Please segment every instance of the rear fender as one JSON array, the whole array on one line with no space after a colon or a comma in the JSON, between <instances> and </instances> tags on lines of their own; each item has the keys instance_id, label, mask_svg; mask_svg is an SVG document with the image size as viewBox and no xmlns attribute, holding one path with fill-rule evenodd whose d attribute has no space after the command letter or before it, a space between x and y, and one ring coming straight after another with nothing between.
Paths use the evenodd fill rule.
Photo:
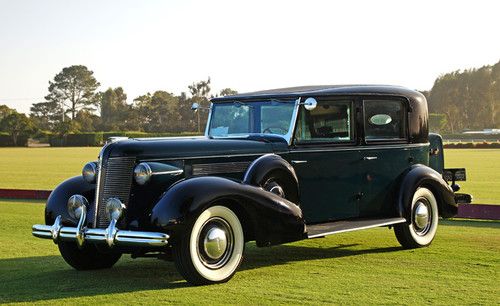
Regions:
<instances>
[{"instance_id":1,"label":"rear fender","mask_svg":"<svg viewBox=\"0 0 500 306\"><path fill-rule=\"evenodd\" d=\"M45 223L49 225L53 224L57 216L61 215L63 224L75 226L78 221L70 217L67 210L67 201L72 195L79 194L84 196L91 204L95 195L95 184L90 184L84 180L82 176L75 176L63 182L54 189L49 196L46 204L45 215ZM89 216L91 213L89 210Z\"/></svg>"},{"instance_id":2,"label":"rear fender","mask_svg":"<svg viewBox=\"0 0 500 306\"><path fill-rule=\"evenodd\" d=\"M457 204L455 203L453 190L447 184L439 173L433 169L424 165L418 164L412 166L403 178L398 195L398 212L399 216L410 220L411 216L411 206L414 192L420 187L425 187L430 189L434 194L438 203L439 215L446 218L452 217L456 215L458 210Z\"/></svg>"},{"instance_id":3,"label":"rear fender","mask_svg":"<svg viewBox=\"0 0 500 306\"><path fill-rule=\"evenodd\" d=\"M245 232L246 238L253 237L259 246L264 246L299 240L305 238L305 226L301 209L293 203L274 194L257 187L219 177L206 176L188 179L175 184L168 190L152 210L151 223L163 231L169 232L174 242L176 237L180 237L182 232L189 230L199 214L207 207L214 205L224 205L230 207L236 212L242 223L250 232Z\"/></svg>"}]
</instances>

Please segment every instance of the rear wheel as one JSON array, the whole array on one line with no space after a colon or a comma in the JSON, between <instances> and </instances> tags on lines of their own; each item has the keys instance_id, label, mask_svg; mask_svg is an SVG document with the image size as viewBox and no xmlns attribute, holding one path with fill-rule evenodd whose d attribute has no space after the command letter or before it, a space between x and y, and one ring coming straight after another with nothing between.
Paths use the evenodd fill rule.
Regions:
<instances>
[{"instance_id":1,"label":"rear wheel","mask_svg":"<svg viewBox=\"0 0 500 306\"><path fill-rule=\"evenodd\" d=\"M412 199L411 212L411 216L409 222L401 224L395 225L394 230L397 238L401 245L406 248L415 248L424 247L430 245L436 234L438 223L438 208L436 199L432 191L424 187L420 187L415 192Z\"/></svg>"},{"instance_id":2,"label":"rear wheel","mask_svg":"<svg viewBox=\"0 0 500 306\"><path fill-rule=\"evenodd\" d=\"M173 251L174 261L178 270L187 281L195 285L201 285L226 282L233 276L241 262L243 257L244 241L244 236L241 224L236 214L230 208L223 206L211 206L202 212L198 217L190 229L177 242L173 247Z\"/></svg>"},{"instance_id":3,"label":"rear wheel","mask_svg":"<svg viewBox=\"0 0 500 306\"><path fill-rule=\"evenodd\" d=\"M71 266L77 270L90 270L110 268L119 260L122 254L115 251L104 252L99 250L95 245L89 244L84 245L82 249L78 248L77 244L72 242L59 242L58 245L59 250L64 260Z\"/></svg>"}]
</instances>

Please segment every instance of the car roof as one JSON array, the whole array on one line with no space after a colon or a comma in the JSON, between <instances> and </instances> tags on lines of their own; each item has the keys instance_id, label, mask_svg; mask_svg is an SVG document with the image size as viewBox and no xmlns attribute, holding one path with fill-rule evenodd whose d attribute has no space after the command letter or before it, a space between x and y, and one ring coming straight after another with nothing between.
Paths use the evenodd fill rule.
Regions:
<instances>
[{"instance_id":1,"label":"car roof","mask_svg":"<svg viewBox=\"0 0 500 306\"><path fill-rule=\"evenodd\" d=\"M242 99L267 98L293 97L295 98L309 96L347 95L378 95L401 96L416 99L420 98L423 95L417 91L406 88L406 87L390 85L314 85L312 86L302 86L265 90L220 97L213 98L211 102L221 102L229 100Z\"/></svg>"}]
</instances>

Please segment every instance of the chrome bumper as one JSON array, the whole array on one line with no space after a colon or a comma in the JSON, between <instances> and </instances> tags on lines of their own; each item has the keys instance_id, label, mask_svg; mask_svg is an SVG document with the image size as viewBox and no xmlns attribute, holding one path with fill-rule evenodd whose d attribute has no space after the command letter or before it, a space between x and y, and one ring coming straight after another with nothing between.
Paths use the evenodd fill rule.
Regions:
<instances>
[{"instance_id":1,"label":"chrome bumper","mask_svg":"<svg viewBox=\"0 0 500 306\"><path fill-rule=\"evenodd\" d=\"M46 239L52 239L56 244L60 241L75 241L79 246L83 246L86 241L96 243L106 243L109 247L118 246L148 246L159 247L168 245L169 234L157 232L151 232L135 231L119 230L116 226L116 220L112 220L107 229L88 228L83 226L85 222L85 213L83 213L80 219L77 227L62 227L61 216L57 217L53 225L33 225L32 230L33 236Z\"/></svg>"}]
</instances>

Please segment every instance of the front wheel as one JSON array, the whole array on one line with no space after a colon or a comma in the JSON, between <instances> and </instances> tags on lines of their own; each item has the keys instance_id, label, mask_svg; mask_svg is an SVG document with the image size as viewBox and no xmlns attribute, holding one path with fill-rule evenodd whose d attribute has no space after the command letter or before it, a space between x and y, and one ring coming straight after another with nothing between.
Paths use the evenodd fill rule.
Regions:
<instances>
[{"instance_id":1,"label":"front wheel","mask_svg":"<svg viewBox=\"0 0 500 306\"><path fill-rule=\"evenodd\" d=\"M420 187L415 192L412 199L411 212L411 216L409 222L401 224L395 225L394 229L397 239L403 247L411 249L428 246L433 240L436 234L438 223L438 208L436 199L432 191L424 187Z\"/></svg>"},{"instance_id":2,"label":"front wheel","mask_svg":"<svg viewBox=\"0 0 500 306\"><path fill-rule=\"evenodd\" d=\"M230 208L223 206L211 206L202 212L198 217L192 226L191 230L187 230L184 234L173 247L174 262L178 270L187 281L195 285L201 285L226 282L233 276L241 262L243 257L244 241L244 233L240 222L236 214Z\"/></svg>"}]
</instances>

